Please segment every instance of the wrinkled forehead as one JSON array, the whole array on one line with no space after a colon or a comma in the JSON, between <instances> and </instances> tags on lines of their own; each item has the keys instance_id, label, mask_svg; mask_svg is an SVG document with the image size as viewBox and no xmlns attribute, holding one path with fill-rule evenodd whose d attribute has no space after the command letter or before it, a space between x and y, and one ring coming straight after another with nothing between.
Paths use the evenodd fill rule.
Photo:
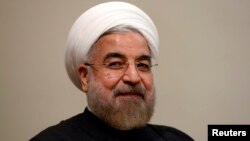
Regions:
<instances>
[{"instance_id":1,"label":"wrinkled forehead","mask_svg":"<svg viewBox=\"0 0 250 141\"><path fill-rule=\"evenodd\" d=\"M132 59L137 60L138 58L142 58L142 55L144 59L146 55L149 58L151 58L151 52L149 47L147 41L140 33L136 32L129 31L129 32L112 33L104 35L92 46L90 51L89 54L89 59L91 60L95 60L109 58L117 58L126 59L124 60Z\"/></svg>"}]
</instances>

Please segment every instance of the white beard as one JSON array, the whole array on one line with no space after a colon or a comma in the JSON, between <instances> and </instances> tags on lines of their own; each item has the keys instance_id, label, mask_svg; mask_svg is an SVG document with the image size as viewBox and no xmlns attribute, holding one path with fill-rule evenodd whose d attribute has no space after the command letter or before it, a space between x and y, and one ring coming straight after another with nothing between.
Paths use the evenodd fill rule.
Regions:
<instances>
[{"instance_id":1,"label":"white beard","mask_svg":"<svg viewBox=\"0 0 250 141\"><path fill-rule=\"evenodd\" d=\"M108 93L103 90L100 84L92 79L89 84L89 90L87 95L88 105L92 112L106 123L114 128L121 130L129 130L134 128L138 128L143 126L149 121L153 114L155 102L155 90L154 88L152 93L145 93L145 94L144 98L138 98L140 97L132 98L131 98L119 96L116 97L114 93L114 89L112 93ZM141 89L145 89L144 87L140 87ZM130 88L132 88L131 85Z\"/></svg>"}]
</instances>

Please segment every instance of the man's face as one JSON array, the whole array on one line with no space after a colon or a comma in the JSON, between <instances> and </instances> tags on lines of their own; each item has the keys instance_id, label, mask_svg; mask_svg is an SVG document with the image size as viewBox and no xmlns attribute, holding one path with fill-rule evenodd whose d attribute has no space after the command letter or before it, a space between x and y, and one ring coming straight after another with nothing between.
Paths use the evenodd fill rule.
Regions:
<instances>
[{"instance_id":1,"label":"man's face","mask_svg":"<svg viewBox=\"0 0 250 141\"><path fill-rule=\"evenodd\" d=\"M106 35L102 37L96 42L91 51L90 63L89 61L90 66L86 66L88 71L86 76L87 80L87 87L86 89L89 109L100 118L110 125L117 129L126 130L143 126L149 121L153 113L155 98L155 90L153 82L153 75L151 71L146 69L150 63L151 54L146 41L141 34L133 32L128 32L124 33L119 33Z\"/></svg>"}]
</instances>

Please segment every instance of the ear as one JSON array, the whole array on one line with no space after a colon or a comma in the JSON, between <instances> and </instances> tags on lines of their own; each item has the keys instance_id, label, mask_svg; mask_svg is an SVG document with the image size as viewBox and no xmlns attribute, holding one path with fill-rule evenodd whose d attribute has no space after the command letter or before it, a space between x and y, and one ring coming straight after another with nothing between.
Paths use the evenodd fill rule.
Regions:
<instances>
[{"instance_id":1,"label":"ear","mask_svg":"<svg viewBox=\"0 0 250 141\"><path fill-rule=\"evenodd\" d=\"M86 93L88 90L88 81L87 77L88 71L86 65L82 64L80 66L79 64L78 71L78 76L81 82L82 90Z\"/></svg>"}]
</instances>

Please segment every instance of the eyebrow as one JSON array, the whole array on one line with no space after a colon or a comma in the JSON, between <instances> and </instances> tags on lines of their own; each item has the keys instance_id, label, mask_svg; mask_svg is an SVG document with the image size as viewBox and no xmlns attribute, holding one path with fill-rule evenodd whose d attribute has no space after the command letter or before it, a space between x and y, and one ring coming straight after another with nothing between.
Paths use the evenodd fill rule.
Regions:
<instances>
[{"instance_id":1,"label":"eyebrow","mask_svg":"<svg viewBox=\"0 0 250 141\"><path fill-rule=\"evenodd\" d=\"M110 59L115 58L126 59L126 56L122 54L114 52L110 52L112 53L108 53L104 58L104 62Z\"/></svg>"},{"instance_id":2,"label":"eyebrow","mask_svg":"<svg viewBox=\"0 0 250 141\"><path fill-rule=\"evenodd\" d=\"M141 56L135 60L139 61L149 61L151 64L151 56L147 55L143 55Z\"/></svg>"},{"instance_id":3,"label":"eyebrow","mask_svg":"<svg viewBox=\"0 0 250 141\"><path fill-rule=\"evenodd\" d=\"M114 52L110 52L112 53L108 53L104 58L104 62L106 62L108 60L113 58L126 59L126 56L122 54ZM142 55L135 60L137 61L149 61L151 64L151 56L147 55Z\"/></svg>"}]
</instances>

